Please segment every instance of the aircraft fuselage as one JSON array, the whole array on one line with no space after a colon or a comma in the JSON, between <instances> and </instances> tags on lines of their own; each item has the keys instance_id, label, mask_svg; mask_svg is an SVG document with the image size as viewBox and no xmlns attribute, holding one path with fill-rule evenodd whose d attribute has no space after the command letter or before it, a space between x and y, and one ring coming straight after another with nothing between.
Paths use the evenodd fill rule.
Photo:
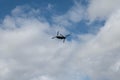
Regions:
<instances>
[{"instance_id":1,"label":"aircraft fuselage","mask_svg":"<svg viewBox=\"0 0 120 80\"><path fill-rule=\"evenodd\" d=\"M56 38L61 39L65 39L65 37L63 36L56 36Z\"/></svg>"}]
</instances>

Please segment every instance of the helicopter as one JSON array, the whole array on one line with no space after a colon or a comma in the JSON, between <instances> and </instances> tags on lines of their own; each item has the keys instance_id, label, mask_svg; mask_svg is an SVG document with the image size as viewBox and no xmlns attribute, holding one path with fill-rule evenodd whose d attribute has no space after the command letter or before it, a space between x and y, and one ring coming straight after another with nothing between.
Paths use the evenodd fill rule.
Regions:
<instances>
[{"instance_id":1,"label":"helicopter","mask_svg":"<svg viewBox=\"0 0 120 80\"><path fill-rule=\"evenodd\" d=\"M63 44L64 43L66 38L71 35L72 34L70 34L63 36L63 35L58 32L60 31L58 31L56 36L52 37L52 39L56 39L55 38L63 40Z\"/></svg>"}]
</instances>

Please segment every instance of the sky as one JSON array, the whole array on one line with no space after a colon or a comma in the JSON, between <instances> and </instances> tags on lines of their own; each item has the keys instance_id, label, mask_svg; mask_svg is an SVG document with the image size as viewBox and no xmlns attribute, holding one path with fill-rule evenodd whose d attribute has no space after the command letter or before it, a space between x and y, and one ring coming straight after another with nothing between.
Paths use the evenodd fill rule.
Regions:
<instances>
[{"instance_id":1,"label":"sky","mask_svg":"<svg viewBox=\"0 0 120 80\"><path fill-rule=\"evenodd\" d=\"M0 0L0 80L119 80L120 78L120 38L120 0L21 0L19 1L15 0ZM64 44L62 40L54 39L50 39L55 36L58 30L62 35L72 34L66 40Z\"/></svg>"}]
</instances>

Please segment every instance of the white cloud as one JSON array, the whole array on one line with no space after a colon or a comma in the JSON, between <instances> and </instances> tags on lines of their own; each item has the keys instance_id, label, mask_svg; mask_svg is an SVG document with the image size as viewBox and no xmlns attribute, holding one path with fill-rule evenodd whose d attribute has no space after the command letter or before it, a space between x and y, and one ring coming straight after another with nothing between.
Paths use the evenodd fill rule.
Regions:
<instances>
[{"instance_id":1,"label":"white cloud","mask_svg":"<svg viewBox=\"0 0 120 80\"><path fill-rule=\"evenodd\" d=\"M49 3L47 7L47 10L52 10L54 7L55 6Z\"/></svg>"},{"instance_id":2,"label":"white cloud","mask_svg":"<svg viewBox=\"0 0 120 80\"><path fill-rule=\"evenodd\" d=\"M57 15L53 17L54 22L61 25L65 26L69 26L73 23L77 23L81 21L82 20L86 20L86 24L88 19L88 23L89 21L90 23L95 21L96 20L102 21L103 20L108 20L106 19L110 17L110 15L111 15L120 8L120 0L92 0L88 1L88 3L86 7L85 5L80 2L82 1L76 0L78 1L74 0L74 4L68 11L67 10L65 14L61 15Z\"/></svg>"},{"instance_id":3,"label":"white cloud","mask_svg":"<svg viewBox=\"0 0 120 80\"><path fill-rule=\"evenodd\" d=\"M38 77L36 79L36 77L30 80L55 80L53 79L52 79L48 76L40 76Z\"/></svg>"},{"instance_id":4,"label":"white cloud","mask_svg":"<svg viewBox=\"0 0 120 80\"><path fill-rule=\"evenodd\" d=\"M119 64L118 64L120 60L119 58L120 56L119 54L120 50L119 51L120 47L120 31L119 33L120 27L119 28L120 23L120 10L116 12L114 12L116 13L112 15L107 21L104 27L102 28L101 29L99 33L91 40L93 41L88 41L88 42L84 48L83 46L83 49L78 52L82 55L78 55L80 60L81 61L77 63L81 65L79 66L83 68L82 70L84 71L85 69L87 74L88 73L93 79L94 80L102 80L106 79L111 80L119 80L119 76L117 75L120 75ZM77 62L78 58L76 61ZM112 66L112 70L111 68ZM114 68L116 69L113 69Z\"/></svg>"},{"instance_id":5,"label":"white cloud","mask_svg":"<svg viewBox=\"0 0 120 80\"><path fill-rule=\"evenodd\" d=\"M54 22L61 25L66 26L68 26L72 24L73 23L77 23L81 21L84 17L86 15L85 11L85 7L82 6L80 2L76 1L74 1L74 6L68 10L65 14L56 16L53 17Z\"/></svg>"},{"instance_id":6,"label":"white cloud","mask_svg":"<svg viewBox=\"0 0 120 80\"><path fill-rule=\"evenodd\" d=\"M91 0L89 5L88 8L88 15L90 20L93 21L96 19L106 19L107 18L118 9L119 9L120 5L118 4L120 4L120 0Z\"/></svg>"},{"instance_id":7,"label":"white cloud","mask_svg":"<svg viewBox=\"0 0 120 80\"><path fill-rule=\"evenodd\" d=\"M79 37L86 41L81 42L73 40L71 42L67 42L67 40L63 45L61 41L53 40L51 39L52 35L51 35L53 30L55 30L53 26L52 28L47 21L44 21L43 17L36 18L35 16L36 16L34 12L36 10L32 10L30 13L31 16L27 16L27 14L23 12L22 13L21 15L26 15L26 16L22 16L18 15L21 11L19 10L25 11L20 8L16 8L17 10L17 14L15 10L15 16L14 13L14 9L11 16L8 15L3 21L3 22L0 27L0 71L1 69L0 75L0 79L3 80L62 80L80 80L84 79L83 77L87 76L93 80L106 80L104 79L113 80L119 80L120 71L119 67L120 59L119 60L120 54L119 55L120 49L120 34L119 30L120 20L120 10L116 12L108 19L106 23L96 35L90 35L92 34L85 35L85 37L82 35ZM75 17L74 16L71 20L75 21L74 20L73 18L77 18Z\"/></svg>"}]
</instances>

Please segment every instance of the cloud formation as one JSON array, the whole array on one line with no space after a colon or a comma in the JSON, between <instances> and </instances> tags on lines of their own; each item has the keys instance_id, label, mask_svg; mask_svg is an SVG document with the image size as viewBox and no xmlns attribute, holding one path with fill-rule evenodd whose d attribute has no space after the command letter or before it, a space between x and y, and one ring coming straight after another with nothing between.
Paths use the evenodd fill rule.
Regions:
<instances>
[{"instance_id":1,"label":"cloud formation","mask_svg":"<svg viewBox=\"0 0 120 80\"><path fill-rule=\"evenodd\" d=\"M86 14L85 13L85 7L82 6L80 2L76 1L74 1L74 6L68 10L65 14L61 15L57 15L53 17L53 21L58 24L65 26L68 26L74 23L78 23L79 22L83 19L84 19Z\"/></svg>"},{"instance_id":2,"label":"cloud formation","mask_svg":"<svg viewBox=\"0 0 120 80\"><path fill-rule=\"evenodd\" d=\"M81 40L82 38L84 42L73 40L70 42L68 41L64 44L60 44L63 43L57 40L53 40L50 38L54 35L52 31L57 29L55 27L50 25L48 21L41 16L37 17L36 17L40 11L38 10L33 9L29 8L21 7L17 7L17 8L13 10L11 15L7 15L4 19L0 25L0 79L3 80L62 80L83 80L88 79L95 80L119 80L120 70L120 58L119 60L120 54L119 55L120 49L120 34L119 30L120 20L120 10L117 11L109 17L105 24L100 30L97 34L93 35L89 33L90 34L84 35L79 35ZM79 12L76 11L76 8L72 8L68 13L68 17L62 17L66 19L63 20L71 20L72 22L76 22L80 21L80 18L74 16L78 16ZM64 27L66 23L62 23ZM71 12L71 10L74 11L75 9L75 12Z\"/></svg>"},{"instance_id":3,"label":"cloud formation","mask_svg":"<svg viewBox=\"0 0 120 80\"><path fill-rule=\"evenodd\" d=\"M109 17L109 16L117 10L118 10L120 6L119 3L120 5L120 0L90 0L88 8L88 15L90 20L93 21L96 19L105 19Z\"/></svg>"}]
</instances>

